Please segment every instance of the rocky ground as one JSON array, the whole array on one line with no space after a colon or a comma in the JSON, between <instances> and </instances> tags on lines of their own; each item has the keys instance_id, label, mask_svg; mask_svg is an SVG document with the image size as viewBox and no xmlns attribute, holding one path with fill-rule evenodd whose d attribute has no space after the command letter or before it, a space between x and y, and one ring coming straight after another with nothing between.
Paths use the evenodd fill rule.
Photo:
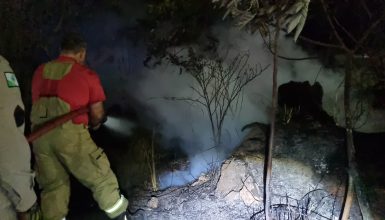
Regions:
<instances>
[{"instance_id":1,"label":"rocky ground","mask_svg":"<svg viewBox=\"0 0 385 220\"><path fill-rule=\"evenodd\" d=\"M345 178L343 174L343 161L344 157L341 148L343 144L343 133L337 129L331 131L318 125L303 131L300 126L290 125L290 127L280 127L277 131L276 144L274 152L272 189L273 195L272 207L276 219L295 219L302 216L306 219L337 219L341 206L344 189L343 185ZM150 195L138 197L132 204L132 208L143 208L133 219L255 219L263 219L263 173L265 137L266 127L262 125L257 125L251 129L243 144L223 163L217 176L212 174L203 175L190 185L184 187L172 188ZM352 210L351 219L362 219L356 203Z\"/></svg>"},{"instance_id":2,"label":"rocky ground","mask_svg":"<svg viewBox=\"0 0 385 220\"><path fill-rule=\"evenodd\" d=\"M224 161L219 169L215 172L204 174L188 185L180 187L173 187L153 193L145 187L134 187L134 190L126 190L129 194L131 212L137 211L132 219L176 219L184 220L197 219L208 220L263 219L263 179L264 149L266 142L266 126L257 124L249 129L249 133L242 144ZM344 141L343 130L314 123L305 125L293 124L278 126L274 150L272 189L273 197L272 208L275 218L284 220L297 219L332 220L337 219L341 208L346 178L344 166ZM90 197L88 208L83 205L88 203L82 203L83 211L79 211L79 205L74 207L69 219L106 219L104 214L100 212ZM355 200L351 213L350 219L355 220L362 219L359 209ZM377 219L384 219L378 204L374 204ZM124 172L124 163L115 165L118 176ZM123 181L121 185L126 186L131 185ZM84 212L84 208L90 212Z\"/></svg>"}]
</instances>

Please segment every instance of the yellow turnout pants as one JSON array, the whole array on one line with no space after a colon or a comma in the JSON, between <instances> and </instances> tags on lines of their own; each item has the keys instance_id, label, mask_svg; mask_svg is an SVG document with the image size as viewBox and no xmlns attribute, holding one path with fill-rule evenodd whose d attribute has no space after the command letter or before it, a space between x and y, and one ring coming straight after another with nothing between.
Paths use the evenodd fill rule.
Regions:
<instances>
[{"instance_id":1,"label":"yellow turnout pants","mask_svg":"<svg viewBox=\"0 0 385 220\"><path fill-rule=\"evenodd\" d=\"M91 138L87 129L82 125L76 125L71 122L68 122L63 125L51 131L34 142L33 150L36 158L36 163L37 181L42 189L41 198L42 213L45 220L60 220L67 215L70 192L69 172L83 184L92 191L93 195L99 206L110 218L114 218L123 212L128 207L128 202L124 197L120 195L118 184L116 177L110 168L109 162L105 154L102 149L97 147Z\"/></svg>"}]
</instances>

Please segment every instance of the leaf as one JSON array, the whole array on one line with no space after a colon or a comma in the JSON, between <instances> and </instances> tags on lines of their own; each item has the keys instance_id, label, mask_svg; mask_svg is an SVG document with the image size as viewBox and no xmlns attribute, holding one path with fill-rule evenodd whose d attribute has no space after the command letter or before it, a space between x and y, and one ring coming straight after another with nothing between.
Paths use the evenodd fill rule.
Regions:
<instances>
[{"instance_id":1,"label":"leaf","mask_svg":"<svg viewBox=\"0 0 385 220\"><path fill-rule=\"evenodd\" d=\"M250 6L252 9L255 5L255 8L259 9L258 8L260 7L259 2L259 0L252 0Z\"/></svg>"},{"instance_id":2,"label":"leaf","mask_svg":"<svg viewBox=\"0 0 385 220\"><path fill-rule=\"evenodd\" d=\"M303 17L301 13L299 13L293 17L290 21L288 25L287 32L287 33L291 33L298 25L300 22L302 18Z\"/></svg>"},{"instance_id":3,"label":"leaf","mask_svg":"<svg viewBox=\"0 0 385 220\"><path fill-rule=\"evenodd\" d=\"M276 5L272 5L272 7L271 5L267 11L268 14L270 14L276 9Z\"/></svg>"},{"instance_id":4,"label":"leaf","mask_svg":"<svg viewBox=\"0 0 385 220\"><path fill-rule=\"evenodd\" d=\"M269 30L269 29L266 24L267 23L262 22L259 28L259 30L260 34L264 37L268 36Z\"/></svg>"},{"instance_id":5,"label":"leaf","mask_svg":"<svg viewBox=\"0 0 385 220\"><path fill-rule=\"evenodd\" d=\"M230 9L226 10L226 11L223 17L222 18L224 21L226 19L231 12L231 10Z\"/></svg>"},{"instance_id":6,"label":"leaf","mask_svg":"<svg viewBox=\"0 0 385 220\"><path fill-rule=\"evenodd\" d=\"M294 41L296 42L304 26L306 19L301 19L301 20L298 26L297 27L294 37Z\"/></svg>"},{"instance_id":7,"label":"leaf","mask_svg":"<svg viewBox=\"0 0 385 220\"><path fill-rule=\"evenodd\" d=\"M267 11L266 10L265 8L260 8L258 11L257 15L260 16L261 16L265 15Z\"/></svg>"},{"instance_id":8,"label":"leaf","mask_svg":"<svg viewBox=\"0 0 385 220\"><path fill-rule=\"evenodd\" d=\"M308 10L309 2L308 0L305 6L301 12L301 19L296 29L296 31L294 37L294 41L296 42L301 32L302 31L306 21Z\"/></svg>"},{"instance_id":9,"label":"leaf","mask_svg":"<svg viewBox=\"0 0 385 220\"><path fill-rule=\"evenodd\" d=\"M297 2L289 8L286 12L288 15L296 14L307 4L302 0L300 0Z\"/></svg>"},{"instance_id":10,"label":"leaf","mask_svg":"<svg viewBox=\"0 0 385 220\"><path fill-rule=\"evenodd\" d=\"M281 6L281 11L284 11L287 6L287 4L285 4Z\"/></svg>"},{"instance_id":11,"label":"leaf","mask_svg":"<svg viewBox=\"0 0 385 220\"><path fill-rule=\"evenodd\" d=\"M243 28L244 27L254 19L256 15L249 12L245 12L240 18L238 24L241 27L239 28Z\"/></svg>"},{"instance_id":12,"label":"leaf","mask_svg":"<svg viewBox=\"0 0 385 220\"><path fill-rule=\"evenodd\" d=\"M229 8L237 8L239 1L240 0L230 0L230 1L226 3L226 6Z\"/></svg>"}]
</instances>

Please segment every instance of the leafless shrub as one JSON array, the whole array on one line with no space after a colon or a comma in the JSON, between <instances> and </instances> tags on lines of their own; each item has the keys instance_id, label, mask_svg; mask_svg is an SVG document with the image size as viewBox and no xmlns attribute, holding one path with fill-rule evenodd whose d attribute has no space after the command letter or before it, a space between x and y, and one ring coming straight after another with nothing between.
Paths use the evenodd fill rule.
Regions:
<instances>
[{"instance_id":1,"label":"leafless shrub","mask_svg":"<svg viewBox=\"0 0 385 220\"><path fill-rule=\"evenodd\" d=\"M327 220L331 220L339 217L332 212L332 216L325 216L322 212L323 209L325 209L326 199L331 199L335 200L337 199L325 191L321 189L316 189L310 191L304 195L301 199L292 198L287 195L278 195L280 203L272 204L270 208L272 212L271 217L276 220L307 220L312 219ZM250 220L260 220L265 218L264 209L253 214L250 218Z\"/></svg>"},{"instance_id":2,"label":"leafless shrub","mask_svg":"<svg viewBox=\"0 0 385 220\"><path fill-rule=\"evenodd\" d=\"M227 64L220 60L210 60L196 55L192 49L189 49L187 58L169 55L171 62L180 66L195 79L196 84L191 86L196 96L194 97L166 97L170 100L186 101L199 104L203 108L209 119L215 148L220 145L223 131L223 126L226 118L229 114L233 114L241 108L241 94L244 88L264 71L268 68L259 66L253 67L248 64L249 58L249 54L238 54Z\"/></svg>"}]
</instances>

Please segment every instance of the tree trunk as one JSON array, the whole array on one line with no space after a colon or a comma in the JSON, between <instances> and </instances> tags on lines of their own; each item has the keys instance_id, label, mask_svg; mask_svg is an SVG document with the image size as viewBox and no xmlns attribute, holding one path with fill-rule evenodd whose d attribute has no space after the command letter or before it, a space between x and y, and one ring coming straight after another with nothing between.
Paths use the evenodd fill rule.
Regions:
<instances>
[{"instance_id":1,"label":"tree trunk","mask_svg":"<svg viewBox=\"0 0 385 220\"><path fill-rule=\"evenodd\" d=\"M345 122L346 136L346 145L348 165L348 171L351 167L351 163L354 159L354 150L352 130L352 122L350 104L351 79L351 77L353 56L350 53L347 57L347 60L345 68L344 101ZM354 181L349 171L348 174L348 182L347 182L343 207L340 218L343 220L348 220L353 200L354 192Z\"/></svg>"},{"instance_id":2,"label":"tree trunk","mask_svg":"<svg viewBox=\"0 0 385 220\"><path fill-rule=\"evenodd\" d=\"M266 151L265 162L265 168L264 172L265 176L264 181L264 197L265 219L270 220L272 219L271 214L270 205L271 207L271 187L272 165L272 157L274 142L275 131L275 127L277 99L277 94L278 90L277 86L278 66L277 67L278 42L280 30L280 23L279 19L278 19L275 31L273 50L274 51L273 58L273 77L272 100L271 116L270 125L270 130L268 148Z\"/></svg>"},{"instance_id":3,"label":"tree trunk","mask_svg":"<svg viewBox=\"0 0 385 220\"><path fill-rule=\"evenodd\" d=\"M345 196L341 214L340 219L344 220L348 220L354 197L357 191L357 197L360 209L364 220L372 220L373 218L370 211L369 204L367 200L366 196L363 190L364 187L358 173L356 161L355 156L355 149L353 135L353 128L351 106L351 85L352 81L353 61L353 54L348 54L345 70L344 102L345 117L346 133L346 145L348 164L348 178L347 187L345 192Z\"/></svg>"}]
</instances>

